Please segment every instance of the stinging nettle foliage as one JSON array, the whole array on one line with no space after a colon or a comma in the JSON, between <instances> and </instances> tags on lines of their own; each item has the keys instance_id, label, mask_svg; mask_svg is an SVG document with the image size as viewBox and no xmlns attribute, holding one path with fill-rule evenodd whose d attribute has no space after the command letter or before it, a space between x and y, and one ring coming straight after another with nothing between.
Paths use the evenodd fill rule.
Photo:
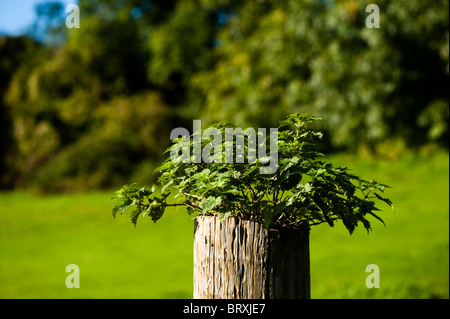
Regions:
<instances>
[{"instance_id":1,"label":"stinging nettle foliage","mask_svg":"<svg viewBox=\"0 0 450 319\"><path fill-rule=\"evenodd\" d=\"M278 156L278 167L274 174L260 174L259 168L265 164L268 158L262 158L252 162L238 163L227 163L223 161L204 163L174 161L169 157L154 171L162 173L158 179L162 187L137 188L135 184L127 184L117 191L111 200L117 203L112 212L114 218L118 213L122 214L129 208L134 208L129 216L131 221L135 226L139 216L149 215L155 223L161 217L168 206L185 206L189 214L217 215L221 220L231 216L263 223L266 228L288 227L293 228L305 228L327 222L331 227L340 219L351 234L360 222L368 232L372 229L367 215L372 216L384 224L383 220L375 212L380 210L375 206L374 200L380 200L394 208L390 200L380 195L389 186L373 181L368 181L348 172L348 168L336 167L322 160L325 155L313 150L314 141L322 137L322 133L309 129L308 124L321 118L296 113L290 115L278 125L278 153L266 156ZM211 126L219 129L223 137L226 127L235 127L231 124L222 122ZM244 144L244 155L248 156L248 139ZM175 194L173 203L168 203L169 194ZM212 141L206 137L202 142L202 147ZM174 144L164 153L170 153ZM226 156L223 151L220 156ZM226 147L223 142L222 150ZM190 141L192 147L192 135ZM173 142L179 142L181 138Z\"/></svg>"}]
</instances>

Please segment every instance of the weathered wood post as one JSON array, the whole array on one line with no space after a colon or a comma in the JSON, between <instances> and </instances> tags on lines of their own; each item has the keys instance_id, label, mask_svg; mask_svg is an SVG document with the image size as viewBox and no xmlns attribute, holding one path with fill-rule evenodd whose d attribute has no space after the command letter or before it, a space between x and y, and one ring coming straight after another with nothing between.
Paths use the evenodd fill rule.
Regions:
<instances>
[{"instance_id":1,"label":"weathered wood post","mask_svg":"<svg viewBox=\"0 0 450 319\"><path fill-rule=\"evenodd\" d=\"M277 230L266 229L262 224L249 220L243 220L233 217L228 218L221 222L217 216L197 216L195 221L194 250L194 298L205 299L266 299L285 298L310 299L309 229L292 229L284 228Z\"/></svg>"}]
</instances>

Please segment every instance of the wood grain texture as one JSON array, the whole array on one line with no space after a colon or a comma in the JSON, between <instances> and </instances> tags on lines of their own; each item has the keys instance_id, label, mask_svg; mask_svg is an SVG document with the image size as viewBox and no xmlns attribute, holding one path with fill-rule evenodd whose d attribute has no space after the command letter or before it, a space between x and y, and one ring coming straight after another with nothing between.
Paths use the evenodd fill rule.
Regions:
<instances>
[{"instance_id":1,"label":"wood grain texture","mask_svg":"<svg viewBox=\"0 0 450 319\"><path fill-rule=\"evenodd\" d=\"M310 298L309 239L309 230L289 229L271 230L265 229L263 225L255 221L241 220L233 217L225 219L222 223L217 216L198 216L195 221L194 244L194 299L254 299L277 298Z\"/></svg>"}]
</instances>

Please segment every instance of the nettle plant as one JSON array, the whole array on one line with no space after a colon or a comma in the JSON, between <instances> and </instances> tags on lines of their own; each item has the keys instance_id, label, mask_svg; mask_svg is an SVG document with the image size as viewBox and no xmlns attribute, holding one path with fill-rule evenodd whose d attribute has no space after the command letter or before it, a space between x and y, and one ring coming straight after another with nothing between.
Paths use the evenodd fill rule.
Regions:
<instances>
[{"instance_id":1,"label":"nettle plant","mask_svg":"<svg viewBox=\"0 0 450 319\"><path fill-rule=\"evenodd\" d=\"M184 206L189 214L217 215L221 220L231 216L263 223L266 228L305 228L327 222L331 227L340 219L350 233L361 223L369 233L372 225L367 218L370 215L384 224L382 219L374 212L379 211L373 200L380 200L394 208L390 200L380 195L389 186L373 181L368 181L350 173L347 168L336 167L325 161L325 155L313 150L314 142L322 137L322 133L309 128L307 124L320 118L297 113L290 115L278 125L277 152L268 153L264 157L242 163L230 163L225 160L226 139L218 144L222 151L214 154L215 160L210 163L200 162L192 156L184 161L179 156L176 161L170 156L154 171L161 173L158 181L162 187L139 188L134 184L126 185L115 193L111 200L116 203L112 211L114 218L118 213L123 214L127 209L132 208L130 219L135 226L139 216L147 215L155 222L160 219L168 207L177 206ZM193 151L196 132L188 138L177 138L165 153L188 147ZM262 174L260 169L275 155L278 159L277 170L269 174ZM212 126L224 136L227 128L235 128L229 123L220 123ZM248 135L243 134L244 141L243 149L246 159L251 151ZM201 139L201 149L212 142L212 138L207 135ZM236 144L237 139L232 142L235 148L242 148L242 144ZM268 145L265 140L263 145L258 141L258 147Z\"/></svg>"}]
</instances>

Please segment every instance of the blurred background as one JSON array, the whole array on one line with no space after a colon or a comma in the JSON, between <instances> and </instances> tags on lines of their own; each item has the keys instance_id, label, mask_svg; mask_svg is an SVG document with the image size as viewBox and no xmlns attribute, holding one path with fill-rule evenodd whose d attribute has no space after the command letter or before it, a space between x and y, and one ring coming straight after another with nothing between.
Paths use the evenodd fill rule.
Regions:
<instances>
[{"instance_id":1,"label":"blurred background","mask_svg":"<svg viewBox=\"0 0 450 319\"><path fill-rule=\"evenodd\" d=\"M124 219L112 220L107 202L112 191L131 181L148 186L155 181L154 169L163 159L161 154L170 144L170 130L182 126L191 130L193 119L202 119L202 126L222 120L244 127L275 127L288 113L305 112L324 118L317 126L324 134L324 141L318 147L340 165L352 167L362 177L375 179L395 187L385 195L393 200L398 214L386 213L387 228L376 226L373 234L358 233L350 236L343 230L320 227L311 234L312 298L448 298L449 6L449 1L375 1L380 9L380 28L366 28L368 1L334 0L184 0L0 1L0 298L192 298L192 220L181 211L167 212L160 225L142 221L135 230ZM367 289L364 285L366 264L379 264L382 274L381 289ZM66 289L64 267L72 262L81 266L81 289ZM80 8L80 28L66 28L66 8L72 2Z\"/></svg>"}]
</instances>

